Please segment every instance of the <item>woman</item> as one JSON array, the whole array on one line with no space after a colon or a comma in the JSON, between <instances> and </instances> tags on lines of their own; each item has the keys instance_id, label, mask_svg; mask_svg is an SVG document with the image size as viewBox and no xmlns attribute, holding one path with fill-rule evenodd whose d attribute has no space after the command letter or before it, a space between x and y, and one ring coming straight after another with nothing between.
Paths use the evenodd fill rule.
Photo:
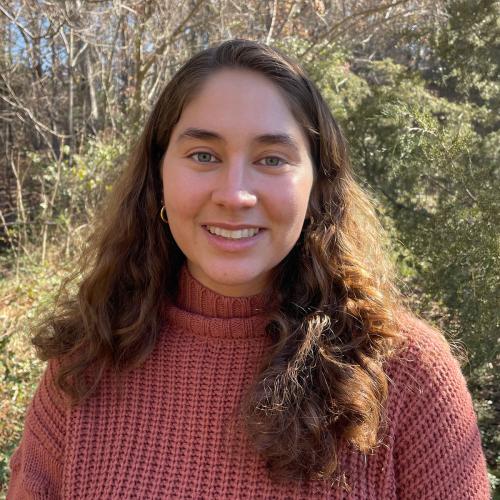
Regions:
<instances>
[{"instance_id":1,"label":"woman","mask_svg":"<svg viewBox=\"0 0 500 500\"><path fill-rule=\"evenodd\" d=\"M197 54L182 67L162 93L105 210L81 262L82 276L76 296L60 300L59 310L42 324L33 342L48 365L27 413L22 441L12 456L8 498L264 498L483 499L489 496L485 461L471 399L458 364L441 335L405 309L385 254L381 230L369 199L353 179L344 139L319 92L297 64L265 45L234 39Z\"/></svg>"}]
</instances>

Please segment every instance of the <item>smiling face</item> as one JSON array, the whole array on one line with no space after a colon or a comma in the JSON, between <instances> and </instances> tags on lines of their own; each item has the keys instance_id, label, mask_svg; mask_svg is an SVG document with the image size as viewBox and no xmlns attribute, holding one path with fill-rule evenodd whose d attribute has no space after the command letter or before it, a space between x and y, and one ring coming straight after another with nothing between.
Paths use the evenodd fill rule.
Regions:
<instances>
[{"instance_id":1,"label":"smiling face","mask_svg":"<svg viewBox=\"0 0 500 500\"><path fill-rule=\"evenodd\" d=\"M172 133L162 164L164 202L171 232L177 244L186 257L188 269L197 280L210 289L227 296L249 296L262 292L269 284L271 270L285 258L299 238L306 214L314 176L307 140L300 126L293 116L287 103L274 83L258 73L241 69L223 69L210 76L196 95L185 107Z\"/></svg>"}]
</instances>

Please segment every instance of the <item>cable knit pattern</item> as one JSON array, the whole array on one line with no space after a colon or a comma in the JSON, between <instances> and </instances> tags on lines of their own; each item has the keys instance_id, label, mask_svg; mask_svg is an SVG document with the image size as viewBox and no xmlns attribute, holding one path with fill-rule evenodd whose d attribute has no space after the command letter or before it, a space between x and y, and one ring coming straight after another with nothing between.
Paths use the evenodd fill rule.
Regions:
<instances>
[{"instance_id":1,"label":"cable knit pattern","mask_svg":"<svg viewBox=\"0 0 500 500\"><path fill-rule=\"evenodd\" d=\"M22 440L10 459L11 476L7 500L42 499L342 499L451 499L489 499L489 491L485 461L470 395L458 364L437 332L418 319L408 318L404 329L406 340L404 349L387 364L390 387L387 409L389 424L385 443L367 457L350 448L343 450L340 461L351 490L341 490L324 482L273 484L268 477L265 466L238 425L237 412L243 395L255 376L258 364L271 342L265 331L265 308L269 298L263 295L243 298L224 297L202 286L184 267L181 273L178 298L175 304L166 303L164 309L165 323L155 349L143 365L121 376L108 371L96 394L78 408L70 408L53 384L57 361L49 362L27 411Z\"/></svg>"}]
</instances>

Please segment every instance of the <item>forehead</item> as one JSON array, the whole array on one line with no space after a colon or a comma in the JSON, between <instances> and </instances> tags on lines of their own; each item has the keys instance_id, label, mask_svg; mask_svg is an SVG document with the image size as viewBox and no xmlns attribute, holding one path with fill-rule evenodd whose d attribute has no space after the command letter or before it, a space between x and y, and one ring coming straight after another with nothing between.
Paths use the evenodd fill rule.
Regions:
<instances>
[{"instance_id":1,"label":"forehead","mask_svg":"<svg viewBox=\"0 0 500 500\"><path fill-rule=\"evenodd\" d=\"M215 130L229 140L236 139L242 140L258 135L269 133L282 133L292 135L305 148L306 140L302 128L293 115L289 104L276 84L264 76L256 72L243 69L222 69L210 76L202 85L193 98L188 101L173 132L173 139L187 127L194 127Z\"/></svg>"}]
</instances>

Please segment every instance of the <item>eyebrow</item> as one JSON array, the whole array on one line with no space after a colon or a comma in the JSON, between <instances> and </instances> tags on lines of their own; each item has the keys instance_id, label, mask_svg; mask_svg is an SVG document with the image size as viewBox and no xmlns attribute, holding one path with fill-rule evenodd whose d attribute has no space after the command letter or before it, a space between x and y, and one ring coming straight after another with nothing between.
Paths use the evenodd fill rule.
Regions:
<instances>
[{"instance_id":1,"label":"eyebrow","mask_svg":"<svg viewBox=\"0 0 500 500\"><path fill-rule=\"evenodd\" d=\"M268 134L262 134L254 138L253 142L263 145L272 145L277 144L287 146L294 150L295 153L300 156L299 151L299 145L293 137L285 133L270 133ZM189 139L196 139L210 141L216 141L225 143L227 142L222 136L215 132L208 130L196 128L188 128L181 133L177 139L177 142Z\"/></svg>"}]
</instances>

